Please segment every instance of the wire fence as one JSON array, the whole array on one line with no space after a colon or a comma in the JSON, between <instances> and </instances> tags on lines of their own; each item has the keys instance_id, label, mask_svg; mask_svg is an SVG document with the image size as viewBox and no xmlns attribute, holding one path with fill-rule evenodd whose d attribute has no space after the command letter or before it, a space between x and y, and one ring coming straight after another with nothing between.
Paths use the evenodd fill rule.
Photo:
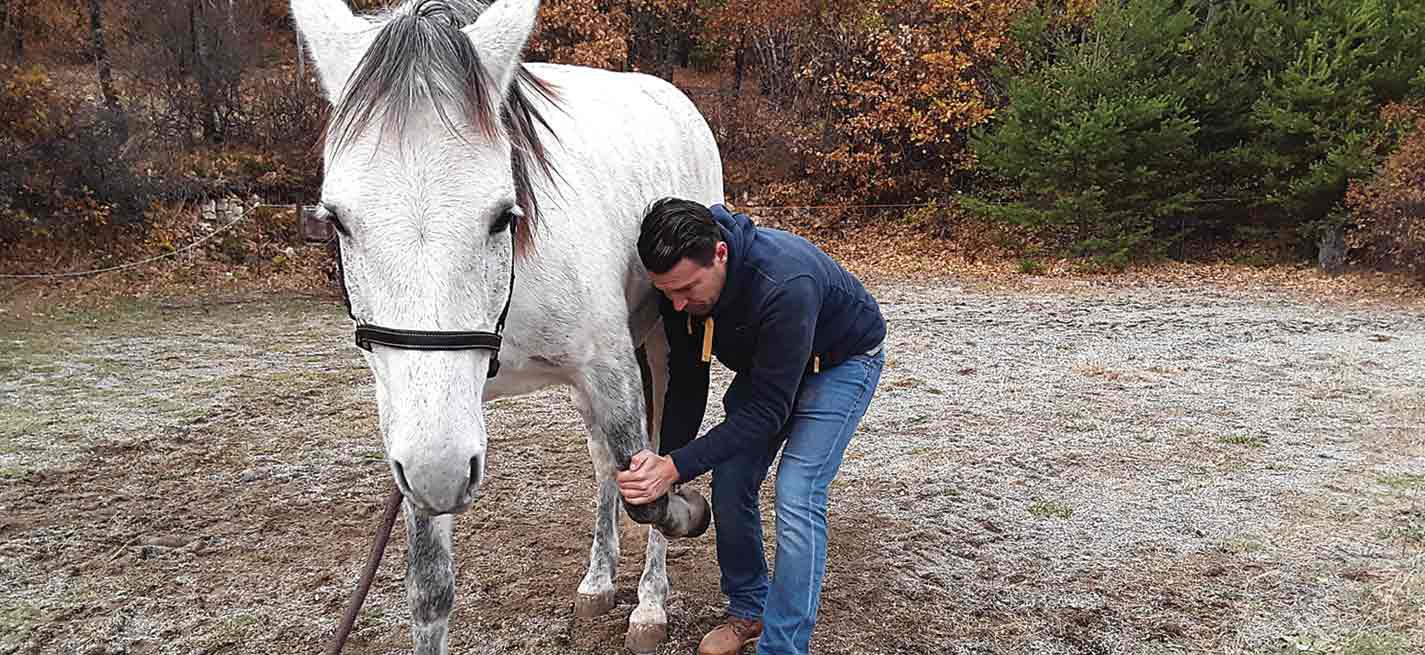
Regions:
<instances>
[{"instance_id":1,"label":"wire fence","mask_svg":"<svg viewBox=\"0 0 1425 655\"><path fill-rule=\"evenodd\" d=\"M191 250L233 228L242 221L253 211L260 208L295 209L301 206L294 204L257 204L247 208L239 215L216 230L181 248L143 259L118 265L81 271L54 273L10 274L0 274L0 279L32 280L73 278L84 277L132 269L169 258L175 257ZM936 203L907 203L901 204L810 205L784 206L739 205L735 208L739 211L824 211L911 209L933 207Z\"/></svg>"},{"instance_id":2,"label":"wire fence","mask_svg":"<svg viewBox=\"0 0 1425 655\"><path fill-rule=\"evenodd\" d=\"M248 216L252 211L262 208L293 209L298 205L257 204L246 208L237 217L210 233L181 248L139 260L118 265L81 271L54 273L16 274L0 274L0 279L55 279L83 277L131 269L165 259L175 257L196 248L234 227Z\"/></svg>"}]
</instances>

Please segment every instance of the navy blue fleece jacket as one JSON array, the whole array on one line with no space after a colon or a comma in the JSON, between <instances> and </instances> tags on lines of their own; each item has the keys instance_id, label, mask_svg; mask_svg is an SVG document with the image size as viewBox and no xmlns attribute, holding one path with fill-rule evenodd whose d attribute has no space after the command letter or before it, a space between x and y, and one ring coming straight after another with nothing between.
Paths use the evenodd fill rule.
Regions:
<instances>
[{"instance_id":1,"label":"navy blue fleece jacket","mask_svg":"<svg viewBox=\"0 0 1425 655\"><path fill-rule=\"evenodd\" d=\"M878 305L857 279L809 241L783 231L755 226L747 215L730 213L722 204L710 207L729 249L726 283L713 309L713 354L738 376L733 387L739 389L739 401L730 407L726 419L700 438L694 439L706 412L710 365L701 361L705 321L674 310L666 296L661 299L660 311L671 348L669 361L670 377L661 429L660 452L671 456L684 483L749 448L769 448L788 422L804 375L813 374L813 357L823 370L880 345L885 336L885 324Z\"/></svg>"}]
</instances>

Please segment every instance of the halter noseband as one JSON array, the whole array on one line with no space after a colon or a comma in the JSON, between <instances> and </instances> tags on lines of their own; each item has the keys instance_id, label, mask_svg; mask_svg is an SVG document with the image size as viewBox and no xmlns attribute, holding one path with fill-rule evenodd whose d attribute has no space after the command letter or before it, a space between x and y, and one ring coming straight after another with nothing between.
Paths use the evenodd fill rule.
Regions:
<instances>
[{"instance_id":1,"label":"halter noseband","mask_svg":"<svg viewBox=\"0 0 1425 655\"><path fill-rule=\"evenodd\" d=\"M397 329L362 323L353 313L345 278L340 246L338 237L336 258L343 296L349 315L356 322L355 342L358 347L370 353L373 344L408 350L487 350L491 352L491 359L488 371L488 378L496 377L500 368L499 353L502 343L502 335L512 300L515 281L515 266L513 246L511 264L509 292L503 309L499 317L494 331L430 331ZM513 245L517 222L512 219L509 228Z\"/></svg>"}]
</instances>

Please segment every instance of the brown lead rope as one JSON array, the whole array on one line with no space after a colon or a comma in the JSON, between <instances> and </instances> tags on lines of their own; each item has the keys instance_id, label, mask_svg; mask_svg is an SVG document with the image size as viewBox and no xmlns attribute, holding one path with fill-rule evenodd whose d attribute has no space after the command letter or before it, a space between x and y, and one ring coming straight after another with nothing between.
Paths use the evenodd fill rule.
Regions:
<instances>
[{"instance_id":1,"label":"brown lead rope","mask_svg":"<svg viewBox=\"0 0 1425 655\"><path fill-rule=\"evenodd\" d=\"M388 495L385 506L385 512L369 554L365 569L356 588L353 593L342 621L327 651L327 655L339 655L354 624L356 617L373 581L374 575L381 561L403 498L398 487Z\"/></svg>"}]
</instances>

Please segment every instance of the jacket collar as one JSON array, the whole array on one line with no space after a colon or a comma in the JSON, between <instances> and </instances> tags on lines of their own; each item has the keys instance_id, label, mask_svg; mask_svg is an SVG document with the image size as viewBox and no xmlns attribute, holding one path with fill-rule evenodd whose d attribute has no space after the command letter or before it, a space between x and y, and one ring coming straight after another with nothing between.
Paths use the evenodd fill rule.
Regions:
<instances>
[{"instance_id":1,"label":"jacket collar","mask_svg":"<svg viewBox=\"0 0 1425 655\"><path fill-rule=\"evenodd\" d=\"M728 256L724 286L711 312L714 317L722 316L740 309L740 297L745 286L746 273L743 269L753 240L755 227L749 218L743 214L732 214L722 203L709 207L722 233L723 241L728 245Z\"/></svg>"}]
</instances>

